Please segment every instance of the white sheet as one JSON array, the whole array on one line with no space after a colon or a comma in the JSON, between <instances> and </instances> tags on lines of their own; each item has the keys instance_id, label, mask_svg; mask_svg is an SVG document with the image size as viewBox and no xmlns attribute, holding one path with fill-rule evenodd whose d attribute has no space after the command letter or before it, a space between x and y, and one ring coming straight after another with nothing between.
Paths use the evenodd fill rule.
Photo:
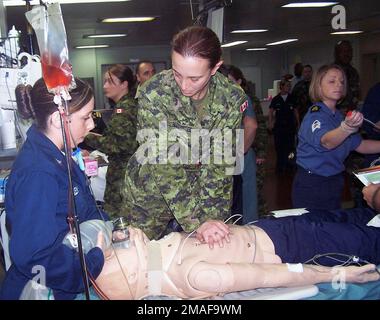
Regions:
<instances>
[{"instance_id":1,"label":"white sheet","mask_svg":"<svg viewBox=\"0 0 380 320\"><path fill-rule=\"evenodd\" d=\"M218 296L211 299L215 300L297 300L310 297L316 295L319 291L318 287L314 285L310 285L308 286L297 287L289 288L267 288L251 290L229 293L221 297Z\"/></svg>"},{"instance_id":2,"label":"white sheet","mask_svg":"<svg viewBox=\"0 0 380 320\"><path fill-rule=\"evenodd\" d=\"M275 217L277 218L289 216L297 216L302 215L306 213L308 213L310 212L305 209L307 208L297 208L295 209L290 209L271 211L271 212L274 216Z\"/></svg>"}]
</instances>

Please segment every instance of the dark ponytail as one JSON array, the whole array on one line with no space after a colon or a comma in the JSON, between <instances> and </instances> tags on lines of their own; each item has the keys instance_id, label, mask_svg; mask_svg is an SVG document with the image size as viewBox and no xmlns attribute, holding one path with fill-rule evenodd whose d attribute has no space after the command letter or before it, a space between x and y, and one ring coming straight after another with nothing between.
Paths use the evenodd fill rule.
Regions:
<instances>
[{"instance_id":1,"label":"dark ponytail","mask_svg":"<svg viewBox=\"0 0 380 320\"><path fill-rule=\"evenodd\" d=\"M173 37L172 44L172 50L184 57L194 57L198 58L207 59L209 62L210 69L214 68L221 58L222 52L220 42L216 34L210 29L205 27L199 26L191 26L181 31Z\"/></svg>"},{"instance_id":2,"label":"dark ponytail","mask_svg":"<svg viewBox=\"0 0 380 320\"><path fill-rule=\"evenodd\" d=\"M46 130L49 116L58 110L56 105L53 100L55 96L49 92L42 77L41 79L37 80L33 87L29 86L20 85L16 87L16 92L17 107L21 117L25 119L35 119L35 124L39 130L44 131ZM93 92L89 84L78 78L75 78L76 88L70 91L71 100L68 101L69 113L73 113L79 110L87 104L93 97Z\"/></svg>"},{"instance_id":3,"label":"dark ponytail","mask_svg":"<svg viewBox=\"0 0 380 320\"><path fill-rule=\"evenodd\" d=\"M31 98L31 94L32 86L30 85L18 85L15 90L16 99L17 105L17 110L21 118L26 120L31 119L35 119L35 115L32 104Z\"/></svg>"}]
</instances>

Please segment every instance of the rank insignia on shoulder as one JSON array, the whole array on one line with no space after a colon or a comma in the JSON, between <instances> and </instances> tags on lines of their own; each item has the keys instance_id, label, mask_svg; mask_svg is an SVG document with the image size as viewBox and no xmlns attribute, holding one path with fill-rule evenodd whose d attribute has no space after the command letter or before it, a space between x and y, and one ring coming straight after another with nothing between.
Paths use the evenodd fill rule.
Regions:
<instances>
[{"instance_id":1,"label":"rank insignia on shoulder","mask_svg":"<svg viewBox=\"0 0 380 320\"><path fill-rule=\"evenodd\" d=\"M121 108L117 108L116 111L117 114L123 113L123 109Z\"/></svg>"},{"instance_id":2,"label":"rank insignia on shoulder","mask_svg":"<svg viewBox=\"0 0 380 320\"><path fill-rule=\"evenodd\" d=\"M242 113L247 109L248 105L248 100L246 100L240 107L240 112Z\"/></svg>"},{"instance_id":3,"label":"rank insignia on shoulder","mask_svg":"<svg viewBox=\"0 0 380 320\"><path fill-rule=\"evenodd\" d=\"M310 112L316 112L320 111L321 107L317 105L315 105L311 107Z\"/></svg>"},{"instance_id":4,"label":"rank insignia on shoulder","mask_svg":"<svg viewBox=\"0 0 380 320\"><path fill-rule=\"evenodd\" d=\"M315 120L312 124L312 133L313 131L313 134L316 129L320 129L321 127L321 122L317 120Z\"/></svg>"}]
</instances>

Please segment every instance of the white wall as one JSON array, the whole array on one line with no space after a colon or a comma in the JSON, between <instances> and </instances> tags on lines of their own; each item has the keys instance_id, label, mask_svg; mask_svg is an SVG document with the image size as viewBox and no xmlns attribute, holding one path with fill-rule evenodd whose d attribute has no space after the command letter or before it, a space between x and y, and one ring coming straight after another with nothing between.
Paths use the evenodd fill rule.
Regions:
<instances>
[{"instance_id":1,"label":"white wall","mask_svg":"<svg viewBox=\"0 0 380 320\"><path fill-rule=\"evenodd\" d=\"M116 47L96 49L71 49L70 54L70 60L73 66L73 72L76 77L93 77L95 83L96 109L100 109L103 108L103 102L102 79L101 68L102 64L130 63L134 63L140 60L162 61L166 62L167 66L170 67L170 46L146 46L142 47Z\"/></svg>"},{"instance_id":2,"label":"white wall","mask_svg":"<svg viewBox=\"0 0 380 320\"><path fill-rule=\"evenodd\" d=\"M224 49L223 58L226 64L233 64L242 69L247 79L253 81L256 85L256 95L262 99L267 97L268 89L273 88L273 81L280 78L286 73L293 73L293 68L295 63L299 62L312 65L315 70L323 64L334 62L334 47L337 41L344 38L338 38L332 37L325 41L308 45L300 45L294 44L287 46L272 48L266 51L243 51L240 49ZM70 59L72 63L75 76L84 77L93 77L95 81L95 87L97 104L97 108L103 108L102 89L102 83L101 64L128 63L134 63L139 60L146 59L154 61L165 61L170 68L170 46L163 46L121 47L117 47L101 49L90 49L84 50L72 49L70 52ZM353 37L348 39L352 42L354 50L353 66L357 69L364 80L369 70L360 71L363 67L369 65L362 62L364 55L380 53L380 35L373 35L362 38L361 42ZM370 83L364 85L363 95L364 97Z\"/></svg>"},{"instance_id":3,"label":"white wall","mask_svg":"<svg viewBox=\"0 0 380 320\"><path fill-rule=\"evenodd\" d=\"M6 15L5 8L3 4L3 0L0 0L0 38L4 38L7 36L8 32L8 31L6 27L7 26L6 19Z\"/></svg>"},{"instance_id":4,"label":"white wall","mask_svg":"<svg viewBox=\"0 0 380 320\"><path fill-rule=\"evenodd\" d=\"M332 38L325 41L308 45L298 45L294 44L287 46L269 48L267 51L252 51L250 52L238 50L232 51L230 63L235 65L243 71L247 79L256 83L256 95L262 99L267 97L268 89L273 88L273 81L281 78L281 76L287 73L293 74L294 66L298 61L304 64L310 64L316 71L322 64L332 63L334 60L334 47L337 41L341 40L341 38ZM354 50L353 65L360 74L361 68L361 52L358 39L350 39Z\"/></svg>"},{"instance_id":5,"label":"white wall","mask_svg":"<svg viewBox=\"0 0 380 320\"><path fill-rule=\"evenodd\" d=\"M256 84L256 95L261 99L266 98L267 96L268 89L273 87L273 81L280 78L282 74L281 70L282 68L283 49L273 49L275 50L261 51L246 51L242 52L237 50L231 52L231 64L234 64L242 70L247 80L250 80Z\"/></svg>"},{"instance_id":6,"label":"white wall","mask_svg":"<svg viewBox=\"0 0 380 320\"><path fill-rule=\"evenodd\" d=\"M170 67L170 46L146 46L142 47L125 47L97 49L70 49L70 60L73 66L74 75L79 77L94 78L95 83L96 101L96 108L103 108L102 79L101 68L101 64L129 63L133 63L139 60L146 59L154 61L165 61L168 67ZM268 88L272 88L274 79L279 79L284 68L283 57L285 52L281 49L277 49L265 52L243 52L228 50L224 50L223 57L226 64L234 64L242 69L248 79L256 83L256 93L259 98L263 98L267 96Z\"/></svg>"}]
</instances>

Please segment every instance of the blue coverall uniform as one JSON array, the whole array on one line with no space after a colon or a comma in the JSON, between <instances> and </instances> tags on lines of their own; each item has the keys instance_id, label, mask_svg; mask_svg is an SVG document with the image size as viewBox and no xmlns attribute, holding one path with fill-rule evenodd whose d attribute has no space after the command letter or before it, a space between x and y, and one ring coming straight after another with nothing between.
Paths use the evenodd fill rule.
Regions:
<instances>
[{"instance_id":1,"label":"blue coverall uniform","mask_svg":"<svg viewBox=\"0 0 380 320\"><path fill-rule=\"evenodd\" d=\"M275 121L273 130L276 154L277 154L277 158L276 171L281 172L288 168L290 168L290 164L288 160L289 154L294 151L295 145L295 140L297 128L296 118L294 112L295 106L293 98L289 93L284 101L283 97L279 94L274 97L270 104L269 108L274 109L275 113Z\"/></svg>"},{"instance_id":2,"label":"blue coverall uniform","mask_svg":"<svg viewBox=\"0 0 380 320\"><path fill-rule=\"evenodd\" d=\"M362 108L362 112L364 117L370 120L376 124L380 119L380 83L378 83L371 88L366 97ZM362 129L367 133L367 139L380 140L380 131L375 128L370 124L366 122L363 122ZM371 162L380 157L379 153L375 154L366 154L365 156L366 162L362 165L365 167L369 167L371 164Z\"/></svg>"},{"instance_id":3,"label":"blue coverall uniform","mask_svg":"<svg viewBox=\"0 0 380 320\"><path fill-rule=\"evenodd\" d=\"M293 182L292 198L294 207L298 208L305 207L309 209L324 209L328 210L339 209L341 206L341 200L344 183L344 179L343 172L345 168L344 161L350 152L358 147L362 140L359 134L354 134L345 139L340 145L332 149L325 148L321 143L321 139L326 133L339 127L344 118L340 111L332 112L323 102L318 102L311 107L305 117L301 125L298 135L299 140L297 150L297 172Z\"/></svg>"},{"instance_id":4,"label":"blue coverall uniform","mask_svg":"<svg viewBox=\"0 0 380 320\"><path fill-rule=\"evenodd\" d=\"M237 214L243 213L242 223L245 224L254 221L258 219L257 185L256 178L257 167L256 164L256 155L254 149L250 147L244 156L244 163L243 172L238 176L234 176L233 193L233 199L232 214L239 213ZM247 95L248 104L247 108L244 110L243 117L257 118L253 107L252 101Z\"/></svg>"},{"instance_id":5,"label":"blue coverall uniform","mask_svg":"<svg viewBox=\"0 0 380 320\"><path fill-rule=\"evenodd\" d=\"M265 231L273 242L276 254L280 257L283 262L292 263L319 263L330 267L341 263L334 259L334 257L344 261L347 259L341 256L342 254L346 256L356 256L371 263L380 264L380 228L366 225L376 214L371 208L356 208L348 210L334 210L330 211L322 210L312 210L308 213L300 216L291 216L280 218L261 219L254 224ZM328 254L333 258L330 258L325 257L310 261L314 256ZM340 254L338 257L333 253Z\"/></svg>"},{"instance_id":6,"label":"blue coverall uniform","mask_svg":"<svg viewBox=\"0 0 380 320\"><path fill-rule=\"evenodd\" d=\"M34 266L44 267L46 278L45 286L52 289L55 299L73 299L80 293L84 291L80 262L78 253L61 242L69 231L69 226L67 222L68 206L68 176L65 155L43 134L33 126L28 131L26 140L13 166L7 185L5 203L7 222L10 226L10 256L12 260L12 264L6 275L2 287L0 298L5 299L18 299L26 283L36 277ZM100 213L107 219L107 215L103 212L98 211L84 174L75 163L72 163L72 179L76 210L80 222L92 219L101 219ZM95 247L86 254L87 269L95 279L100 273L104 263L104 258L101 248Z\"/></svg>"}]
</instances>

